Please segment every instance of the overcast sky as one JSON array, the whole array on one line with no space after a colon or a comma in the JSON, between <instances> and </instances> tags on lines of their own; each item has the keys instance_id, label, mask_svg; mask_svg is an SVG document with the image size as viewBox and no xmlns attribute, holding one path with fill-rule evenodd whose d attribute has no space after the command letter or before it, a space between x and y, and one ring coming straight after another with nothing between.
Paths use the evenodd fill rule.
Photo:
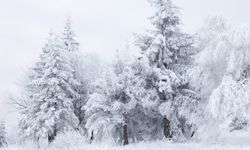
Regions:
<instances>
[{"instance_id":1,"label":"overcast sky","mask_svg":"<svg viewBox=\"0 0 250 150\"><path fill-rule=\"evenodd\" d=\"M152 9L146 0L0 0L0 119L4 118L8 121L12 116L9 114L11 110L6 100L8 93L16 90L15 82L19 80L21 75L28 66L32 65L38 56L45 41L49 31L61 32L65 21L66 17L70 15L73 22L73 26L81 46L82 51L94 52L100 55L104 59L109 59L116 49L124 47L128 42L133 50L133 38L132 33L137 32L143 32L149 25L147 18L152 15ZM183 16L183 29L187 32L192 33L202 26L205 18L209 15L222 15L232 22L239 23L250 24L250 8L250 0L173 0L181 9Z\"/></svg>"}]
</instances>

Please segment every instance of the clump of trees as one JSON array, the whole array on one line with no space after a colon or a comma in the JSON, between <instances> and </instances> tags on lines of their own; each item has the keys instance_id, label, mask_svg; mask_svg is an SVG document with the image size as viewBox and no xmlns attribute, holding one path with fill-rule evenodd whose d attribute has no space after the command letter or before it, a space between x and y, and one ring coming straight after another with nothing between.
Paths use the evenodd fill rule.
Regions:
<instances>
[{"instance_id":1,"label":"clump of trees","mask_svg":"<svg viewBox=\"0 0 250 150\"><path fill-rule=\"evenodd\" d=\"M119 53L111 65L101 65L91 57L85 57L81 52L69 19L68 19L61 35L50 34L37 62L29 71L23 85L24 92L23 97L14 102L19 106L22 117L19 122L20 134L25 139L30 138L37 141L47 138L49 143L53 142L57 135L72 130L78 130L92 142L107 142L113 144L121 144L126 145L132 142L165 139L175 141L186 141L196 137L210 125L216 122L218 126L227 126L229 132L242 129L248 126L249 122L249 81L250 74L249 47L249 28L243 28L231 29L222 18L218 17L209 18L206 26L193 36L183 32L180 27L181 23L180 9L170 0L150 0L152 6L156 8L156 12L151 18L153 29L143 34L136 34L136 44L140 49L140 56L127 58Z\"/></svg>"}]
</instances>

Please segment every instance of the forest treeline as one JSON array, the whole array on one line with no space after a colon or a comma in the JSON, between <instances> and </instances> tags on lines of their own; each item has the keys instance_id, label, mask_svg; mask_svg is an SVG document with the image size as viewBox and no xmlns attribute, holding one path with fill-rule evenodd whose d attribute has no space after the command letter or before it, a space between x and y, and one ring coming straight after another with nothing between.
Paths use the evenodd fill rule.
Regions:
<instances>
[{"instance_id":1,"label":"forest treeline","mask_svg":"<svg viewBox=\"0 0 250 150\"><path fill-rule=\"evenodd\" d=\"M47 42L42 49L39 59L27 73L22 85L22 96L14 99L14 103L21 115L19 122L20 136L23 140L31 139L37 142L46 139L50 144L60 134L73 130L78 132L90 142L102 142L125 145L140 141L148 141L165 139L178 142L211 138L216 139L221 134L233 132L246 129L249 125L250 111L250 28L246 26L232 26L221 17L209 17L204 26L193 35L187 34L180 29L182 24L180 10L171 0L150 0L156 11L150 19L153 29L145 31L145 34L135 34L135 44L140 50L140 54L129 58L119 53L111 65L105 65L92 56L81 55L80 46L73 31L70 19L68 19L61 34L50 33ZM0 127L0 146L4 143L2 139Z\"/></svg>"}]
</instances>

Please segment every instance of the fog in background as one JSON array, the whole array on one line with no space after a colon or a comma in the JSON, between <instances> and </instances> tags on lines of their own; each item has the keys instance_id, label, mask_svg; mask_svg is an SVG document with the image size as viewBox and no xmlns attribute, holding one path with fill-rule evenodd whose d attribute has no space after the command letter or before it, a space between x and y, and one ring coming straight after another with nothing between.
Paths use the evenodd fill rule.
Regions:
<instances>
[{"instance_id":1,"label":"fog in background","mask_svg":"<svg viewBox=\"0 0 250 150\"><path fill-rule=\"evenodd\" d=\"M13 107L8 104L8 94L15 93L18 89L16 84L21 78L27 68L31 66L38 57L42 47L50 31L57 33L61 32L67 17L70 16L73 23L73 28L81 45L80 46L83 53L88 52L95 53L103 60L110 61L114 55L114 52L118 49L124 49L126 45L130 45L129 48L130 53L136 53L137 49L133 45L133 37L132 33L142 33L146 28L150 28L148 17L152 15L153 11L147 0L0 0L0 119L5 119L8 125L15 125L17 116L12 113ZM202 26L205 18L209 15L221 15L233 22L246 24L250 24L250 17L247 17L250 12L249 7L250 1L246 0L172 0L181 8L183 19L183 30L190 33L193 33Z\"/></svg>"}]
</instances>

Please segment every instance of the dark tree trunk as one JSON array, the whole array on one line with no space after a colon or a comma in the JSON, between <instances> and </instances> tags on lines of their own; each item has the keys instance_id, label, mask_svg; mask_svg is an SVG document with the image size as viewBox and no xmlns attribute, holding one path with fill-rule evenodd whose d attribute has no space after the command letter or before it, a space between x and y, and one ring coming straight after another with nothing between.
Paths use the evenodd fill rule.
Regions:
<instances>
[{"instance_id":1,"label":"dark tree trunk","mask_svg":"<svg viewBox=\"0 0 250 150\"><path fill-rule=\"evenodd\" d=\"M92 142L94 139L94 131L92 129L91 134L90 141Z\"/></svg>"},{"instance_id":2,"label":"dark tree trunk","mask_svg":"<svg viewBox=\"0 0 250 150\"><path fill-rule=\"evenodd\" d=\"M54 136L52 135L48 135L48 143L51 144L53 142L54 138Z\"/></svg>"},{"instance_id":3,"label":"dark tree trunk","mask_svg":"<svg viewBox=\"0 0 250 150\"><path fill-rule=\"evenodd\" d=\"M191 137L193 137L195 133L194 130L191 134Z\"/></svg>"},{"instance_id":4,"label":"dark tree trunk","mask_svg":"<svg viewBox=\"0 0 250 150\"><path fill-rule=\"evenodd\" d=\"M171 139L172 137L172 135L170 126L170 122L165 116L163 119L163 131L165 138Z\"/></svg>"},{"instance_id":5,"label":"dark tree trunk","mask_svg":"<svg viewBox=\"0 0 250 150\"><path fill-rule=\"evenodd\" d=\"M57 134L56 126L55 128L54 126L53 131L52 133L48 135L48 142L49 144L53 142L54 141Z\"/></svg>"},{"instance_id":6,"label":"dark tree trunk","mask_svg":"<svg viewBox=\"0 0 250 150\"><path fill-rule=\"evenodd\" d=\"M36 138L35 142L37 146L37 149L40 149L40 143L39 142L40 138L38 138L40 137Z\"/></svg>"},{"instance_id":7,"label":"dark tree trunk","mask_svg":"<svg viewBox=\"0 0 250 150\"><path fill-rule=\"evenodd\" d=\"M124 124L123 127L123 145L128 145L129 144L128 139L128 133L127 124Z\"/></svg>"},{"instance_id":8,"label":"dark tree trunk","mask_svg":"<svg viewBox=\"0 0 250 150\"><path fill-rule=\"evenodd\" d=\"M124 123L122 129L123 127L123 145L128 145L129 144L128 139L128 133L127 122L127 118L125 114L124 116Z\"/></svg>"}]
</instances>

